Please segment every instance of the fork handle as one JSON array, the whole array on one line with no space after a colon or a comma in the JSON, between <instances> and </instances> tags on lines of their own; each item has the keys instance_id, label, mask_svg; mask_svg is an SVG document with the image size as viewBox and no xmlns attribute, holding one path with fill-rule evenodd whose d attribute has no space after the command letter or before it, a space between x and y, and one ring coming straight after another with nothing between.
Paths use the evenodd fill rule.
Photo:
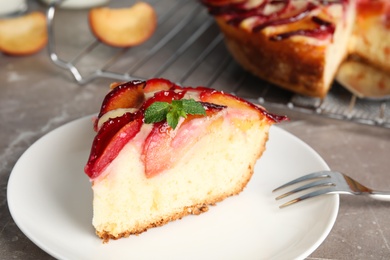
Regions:
<instances>
[{"instance_id":1,"label":"fork handle","mask_svg":"<svg viewBox=\"0 0 390 260\"><path fill-rule=\"evenodd\" d=\"M368 194L371 198L382 201L390 201L390 192L383 192L377 191L373 191Z\"/></svg>"}]
</instances>

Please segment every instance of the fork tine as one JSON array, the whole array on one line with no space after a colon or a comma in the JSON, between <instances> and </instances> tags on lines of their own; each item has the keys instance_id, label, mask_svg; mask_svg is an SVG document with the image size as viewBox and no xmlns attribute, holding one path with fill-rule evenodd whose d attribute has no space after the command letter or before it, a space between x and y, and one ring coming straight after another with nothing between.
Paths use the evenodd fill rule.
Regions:
<instances>
[{"instance_id":1,"label":"fork tine","mask_svg":"<svg viewBox=\"0 0 390 260\"><path fill-rule=\"evenodd\" d=\"M316 172L306 175L303 176L286 183L274 189L272 192L274 192L284 188L300 182L305 181L316 178L322 178L329 177L329 175L327 171L319 171L321 172Z\"/></svg>"},{"instance_id":2,"label":"fork tine","mask_svg":"<svg viewBox=\"0 0 390 260\"><path fill-rule=\"evenodd\" d=\"M308 183L308 184L298 187L275 198L277 200L284 198L292 194L302 191L312 188L320 187L333 186L335 185L329 181L327 180L329 179L322 179L317 181L316 181Z\"/></svg>"},{"instance_id":3,"label":"fork tine","mask_svg":"<svg viewBox=\"0 0 390 260\"><path fill-rule=\"evenodd\" d=\"M334 188L332 187L329 188L317 190L301 196L285 203L279 206L279 208L284 208L286 207L294 204L307 199L316 197L324 194L333 192L334 190Z\"/></svg>"}]
</instances>

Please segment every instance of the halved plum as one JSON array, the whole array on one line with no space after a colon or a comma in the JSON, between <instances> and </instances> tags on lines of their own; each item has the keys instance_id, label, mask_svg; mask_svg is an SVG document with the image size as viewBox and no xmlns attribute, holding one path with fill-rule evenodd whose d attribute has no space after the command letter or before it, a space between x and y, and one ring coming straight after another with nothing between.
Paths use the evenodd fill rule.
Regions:
<instances>
[{"instance_id":1,"label":"halved plum","mask_svg":"<svg viewBox=\"0 0 390 260\"><path fill-rule=\"evenodd\" d=\"M30 55L36 53L45 47L48 41L47 24L44 13L40 12L33 12L15 17L4 17L0 19L0 51L8 55L21 56Z\"/></svg>"},{"instance_id":2,"label":"halved plum","mask_svg":"<svg viewBox=\"0 0 390 260\"><path fill-rule=\"evenodd\" d=\"M157 26L157 16L153 7L149 4L145 2L140 1L129 7L120 8L100 7L92 8L89 12L89 22L92 33L102 42L111 46L118 47L129 47L139 45L149 39L153 34Z\"/></svg>"}]
</instances>

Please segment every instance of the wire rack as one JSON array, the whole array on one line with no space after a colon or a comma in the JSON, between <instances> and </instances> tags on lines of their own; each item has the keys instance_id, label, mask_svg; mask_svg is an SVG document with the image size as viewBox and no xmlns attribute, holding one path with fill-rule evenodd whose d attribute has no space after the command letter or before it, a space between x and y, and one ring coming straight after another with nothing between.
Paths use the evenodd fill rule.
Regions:
<instances>
[{"instance_id":1,"label":"wire rack","mask_svg":"<svg viewBox=\"0 0 390 260\"><path fill-rule=\"evenodd\" d=\"M198 1L190 0L150 0L149 3L154 6L158 16L158 26L156 31L150 39L141 45L130 48L114 48L104 45L91 36L91 42L87 44L71 57L61 58L56 49L61 46L56 45L55 24L57 18L55 5L50 6L47 11L49 35L49 52L50 58L57 66L70 72L78 84L83 85L100 78L122 81L160 77L167 78L179 84L189 86L206 86L232 93L253 102L267 106L273 106L290 110L381 127L390 128L390 101L382 101L362 100L350 93L338 84L334 83L328 95L323 99L307 97L292 93L255 77L241 68L232 58L225 47L222 36L217 26L206 10Z\"/></svg>"}]
</instances>

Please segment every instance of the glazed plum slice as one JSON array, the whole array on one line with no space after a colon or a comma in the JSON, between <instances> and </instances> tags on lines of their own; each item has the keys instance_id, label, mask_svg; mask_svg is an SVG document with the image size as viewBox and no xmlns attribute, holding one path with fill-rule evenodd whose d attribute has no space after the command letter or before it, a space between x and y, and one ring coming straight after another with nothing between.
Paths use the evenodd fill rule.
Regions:
<instances>
[{"instance_id":1,"label":"glazed plum slice","mask_svg":"<svg viewBox=\"0 0 390 260\"><path fill-rule=\"evenodd\" d=\"M174 87L176 87L176 85L170 81L166 79L158 78L153 78L155 79L151 79L147 80L146 84L144 88L144 93L148 93L160 91L167 91Z\"/></svg>"},{"instance_id":2,"label":"glazed plum slice","mask_svg":"<svg viewBox=\"0 0 390 260\"><path fill-rule=\"evenodd\" d=\"M159 174L165 170L170 168L174 163L180 159L183 154L206 133L207 127L215 121L210 119L210 117L225 108L224 106L214 105L216 104L203 103L208 119L204 116L188 115L186 119L183 119L180 126L174 129L171 128L166 121L155 123L152 130L146 139L143 148L142 155L145 167L145 175L149 178Z\"/></svg>"},{"instance_id":3,"label":"glazed plum slice","mask_svg":"<svg viewBox=\"0 0 390 260\"><path fill-rule=\"evenodd\" d=\"M144 100L144 96L143 89L145 85L144 81L135 80L115 86L111 92L104 98L99 115L99 118L104 114L110 111L120 108L137 108L141 105Z\"/></svg>"},{"instance_id":4,"label":"glazed plum slice","mask_svg":"<svg viewBox=\"0 0 390 260\"><path fill-rule=\"evenodd\" d=\"M208 89L203 89L200 95L201 102L207 102L219 105L227 106L233 108L244 109L248 109L253 110L258 112L260 117L265 116L270 120L275 122L279 122L288 120L286 116L280 116L272 114L268 112L262 107L249 102L239 97L226 93L221 92L216 90L211 91Z\"/></svg>"},{"instance_id":5,"label":"glazed plum slice","mask_svg":"<svg viewBox=\"0 0 390 260\"><path fill-rule=\"evenodd\" d=\"M94 139L88 161L85 167L86 174L92 179L98 177L102 172L117 156L123 147L139 132L142 125L142 116L138 113L124 113L122 116L110 119L104 123Z\"/></svg>"},{"instance_id":6,"label":"glazed plum slice","mask_svg":"<svg viewBox=\"0 0 390 260\"><path fill-rule=\"evenodd\" d=\"M166 91L160 91L155 93L154 96L147 100L142 106L141 110L146 110L149 106L155 102L166 102L170 103L174 100L178 100L183 98L185 94L185 92L177 92L173 90L168 90Z\"/></svg>"}]
</instances>

